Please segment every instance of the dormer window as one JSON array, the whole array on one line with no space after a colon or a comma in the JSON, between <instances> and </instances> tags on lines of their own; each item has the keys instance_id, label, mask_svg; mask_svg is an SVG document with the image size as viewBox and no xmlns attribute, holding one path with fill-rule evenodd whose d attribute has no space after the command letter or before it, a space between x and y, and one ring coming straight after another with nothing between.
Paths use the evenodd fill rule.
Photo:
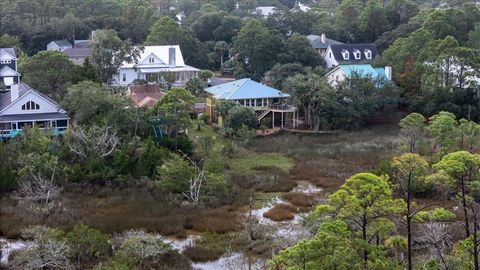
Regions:
<instances>
[{"instance_id":1,"label":"dormer window","mask_svg":"<svg viewBox=\"0 0 480 270\"><path fill-rule=\"evenodd\" d=\"M154 63L155 61L156 60L152 57L150 58L149 59L149 63Z\"/></svg>"},{"instance_id":2,"label":"dormer window","mask_svg":"<svg viewBox=\"0 0 480 270\"><path fill-rule=\"evenodd\" d=\"M329 58L332 58L332 52L329 52Z\"/></svg>"},{"instance_id":3,"label":"dormer window","mask_svg":"<svg viewBox=\"0 0 480 270\"><path fill-rule=\"evenodd\" d=\"M366 60L367 59L372 59L372 54L371 50L366 49L364 52Z\"/></svg>"},{"instance_id":4,"label":"dormer window","mask_svg":"<svg viewBox=\"0 0 480 270\"><path fill-rule=\"evenodd\" d=\"M11 60L1 60L0 63L3 64L10 64L11 62Z\"/></svg>"},{"instance_id":5,"label":"dormer window","mask_svg":"<svg viewBox=\"0 0 480 270\"><path fill-rule=\"evenodd\" d=\"M358 60L361 58L361 52L359 50L355 49L353 52L354 57L357 61Z\"/></svg>"},{"instance_id":6,"label":"dormer window","mask_svg":"<svg viewBox=\"0 0 480 270\"><path fill-rule=\"evenodd\" d=\"M40 110L40 108L39 104L36 103L32 101L30 101L26 102L26 103L22 105L21 109L24 110Z\"/></svg>"},{"instance_id":7,"label":"dormer window","mask_svg":"<svg viewBox=\"0 0 480 270\"><path fill-rule=\"evenodd\" d=\"M345 50L342 50L342 55L344 60L349 60L350 58L350 56L349 51Z\"/></svg>"}]
</instances>

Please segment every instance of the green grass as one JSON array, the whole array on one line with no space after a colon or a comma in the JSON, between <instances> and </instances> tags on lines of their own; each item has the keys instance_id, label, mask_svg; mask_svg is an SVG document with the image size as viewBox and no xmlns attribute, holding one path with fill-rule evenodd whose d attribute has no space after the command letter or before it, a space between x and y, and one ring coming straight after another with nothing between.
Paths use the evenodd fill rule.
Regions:
<instances>
[{"instance_id":1,"label":"green grass","mask_svg":"<svg viewBox=\"0 0 480 270\"><path fill-rule=\"evenodd\" d=\"M204 97L195 97L195 103L206 103L206 98Z\"/></svg>"},{"instance_id":2,"label":"green grass","mask_svg":"<svg viewBox=\"0 0 480 270\"><path fill-rule=\"evenodd\" d=\"M287 172L293 167L294 163L293 159L289 158L278 153L262 153L252 152L248 151L238 158L234 158L231 162L230 166L233 171L239 173L247 173L254 172L256 168L261 167L267 167L271 166L276 167L286 172Z\"/></svg>"},{"instance_id":3,"label":"green grass","mask_svg":"<svg viewBox=\"0 0 480 270\"><path fill-rule=\"evenodd\" d=\"M203 137L207 137L207 136L215 138L217 135L217 133L211 128L207 126L201 121L200 120L200 125L201 127L200 132L197 128L197 120L194 120L193 119L191 128L188 130L189 136L194 141L199 139Z\"/></svg>"}]
</instances>

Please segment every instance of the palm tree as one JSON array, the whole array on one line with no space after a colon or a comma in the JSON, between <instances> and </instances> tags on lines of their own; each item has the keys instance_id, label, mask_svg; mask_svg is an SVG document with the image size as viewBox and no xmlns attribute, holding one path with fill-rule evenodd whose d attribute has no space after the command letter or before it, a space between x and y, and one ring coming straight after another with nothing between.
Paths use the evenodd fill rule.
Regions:
<instances>
[{"instance_id":1,"label":"palm tree","mask_svg":"<svg viewBox=\"0 0 480 270\"><path fill-rule=\"evenodd\" d=\"M225 53L228 52L229 48L229 46L227 42L223 41L217 41L214 47L214 49L220 57L220 69L222 76L224 73L224 69L223 65L224 57Z\"/></svg>"}]
</instances>

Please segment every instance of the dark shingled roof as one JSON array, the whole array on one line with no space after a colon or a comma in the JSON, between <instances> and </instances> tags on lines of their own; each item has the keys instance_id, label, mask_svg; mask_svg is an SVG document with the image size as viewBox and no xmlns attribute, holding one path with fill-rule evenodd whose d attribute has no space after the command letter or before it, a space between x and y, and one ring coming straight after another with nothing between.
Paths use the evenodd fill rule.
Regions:
<instances>
[{"instance_id":1,"label":"dark shingled roof","mask_svg":"<svg viewBox=\"0 0 480 270\"><path fill-rule=\"evenodd\" d=\"M310 42L311 46L316 49L327 49L329 45L339 44L343 44L344 43L331 39L327 38L325 39L325 43L322 42L321 37L322 36L314 35L308 35L307 38Z\"/></svg>"},{"instance_id":2,"label":"dark shingled roof","mask_svg":"<svg viewBox=\"0 0 480 270\"><path fill-rule=\"evenodd\" d=\"M90 57L92 53L92 50L89 48L69 48L62 51L70 58L83 58Z\"/></svg>"},{"instance_id":3,"label":"dark shingled roof","mask_svg":"<svg viewBox=\"0 0 480 270\"><path fill-rule=\"evenodd\" d=\"M360 44L335 44L330 46L335 58L338 62L362 62L360 61L370 60L370 59L366 59L365 54L364 55L365 50L370 50L372 53L372 57L371 59L373 59L378 55L378 51L376 45L372 43L367 43L363 44L359 43ZM349 60L344 60L342 53L343 50L347 50L349 53ZM353 52L354 50L358 50L361 52L360 57L360 59L355 59Z\"/></svg>"}]
</instances>

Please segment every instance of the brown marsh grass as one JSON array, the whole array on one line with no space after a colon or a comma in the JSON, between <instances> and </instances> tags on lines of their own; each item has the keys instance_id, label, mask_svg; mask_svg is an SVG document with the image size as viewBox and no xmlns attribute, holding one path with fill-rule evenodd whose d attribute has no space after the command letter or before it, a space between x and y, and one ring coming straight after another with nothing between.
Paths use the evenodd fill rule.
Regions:
<instances>
[{"instance_id":1,"label":"brown marsh grass","mask_svg":"<svg viewBox=\"0 0 480 270\"><path fill-rule=\"evenodd\" d=\"M291 205L280 203L281 204L277 204L269 210L263 214L263 216L270 219L274 221L283 221L290 220L294 219L294 215L296 211L295 207Z\"/></svg>"}]
</instances>

